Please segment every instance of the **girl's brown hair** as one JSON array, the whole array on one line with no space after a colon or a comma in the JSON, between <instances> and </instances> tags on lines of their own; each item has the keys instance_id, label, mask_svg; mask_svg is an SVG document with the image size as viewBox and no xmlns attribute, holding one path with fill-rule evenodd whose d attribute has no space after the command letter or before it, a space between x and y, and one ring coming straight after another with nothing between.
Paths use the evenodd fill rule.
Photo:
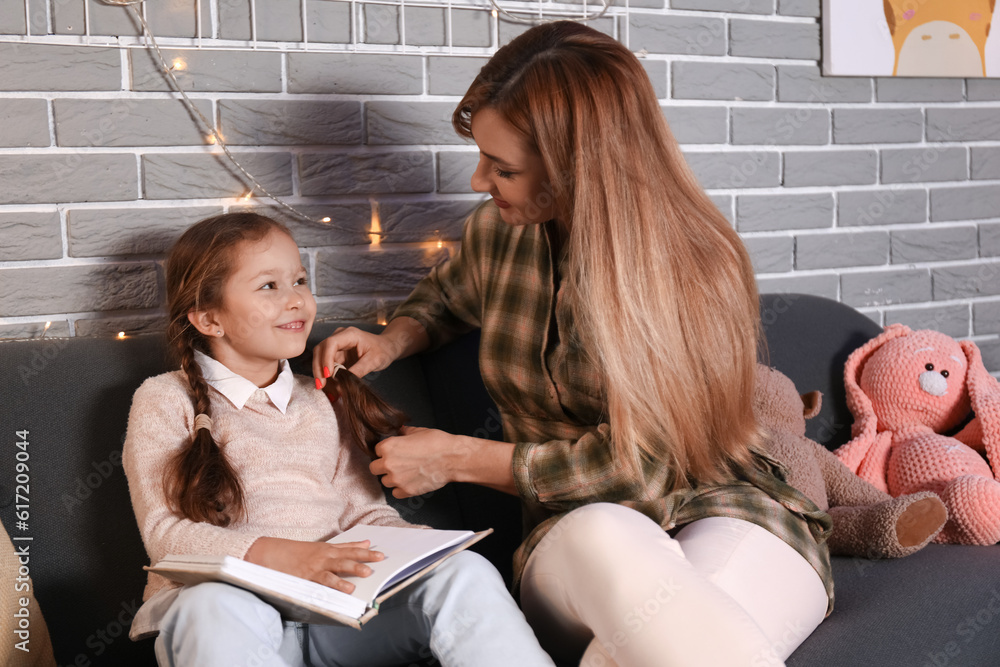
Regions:
<instances>
[{"instance_id":1,"label":"girl's brown hair","mask_svg":"<svg viewBox=\"0 0 1000 667\"><path fill-rule=\"evenodd\" d=\"M635 56L615 39L574 22L557 22L534 27L499 50L480 72L452 115L457 132L471 138L471 117L481 108L491 108L505 118L542 158L551 183L538 207L554 204L558 225L567 238L570 271L562 278L573 294L576 319L589 351L602 374L615 459L636 473L648 462L669 466L672 488L726 481L752 462L750 447L760 442L751 402L760 329L756 284L750 260L741 239L698 184L669 129L647 74Z\"/></svg>"},{"instance_id":2,"label":"girl's brown hair","mask_svg":"<svg viewBox=\"0 0 1000 667\"><path fill-rule=\"evenodd\" d=\"M186 230L171 249L166 266L166 284L168 304L167 340L179 360L190 387L196 414L212 415L209 388L194 357L195 349L212 356L208 340L188 319L188 312L222 308L224 286L235 269L242 244L258 242L274 231L292 236L288 228L276 221L256 213L230 213L202 220ZM190 444L178 452L167 467L164 479L165 493L174 510L192 521L226 526L245 517L244 495L240 479L208 428L196 429ZM398 432L406 416L381 401L359 378L342 369L335 378L345 400L344 425L359 445L369 453L378 440ZM329 396L334 383L327 382Z\"/></svg>"}]
</instances>

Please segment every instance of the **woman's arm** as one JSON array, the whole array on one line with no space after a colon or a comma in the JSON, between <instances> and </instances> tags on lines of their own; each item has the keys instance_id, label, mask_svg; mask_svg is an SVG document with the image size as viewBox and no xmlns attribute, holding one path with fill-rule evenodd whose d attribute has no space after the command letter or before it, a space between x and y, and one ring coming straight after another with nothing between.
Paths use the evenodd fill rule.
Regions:
<instances>
[{"instance_id":1,"label":"woman's arm","mask_svg":"<svg viewBox=\"0 0 1000 667\"><path fill-rule=\"evenodd\" d=\"M327 375L324 369L331 372L335 364L347 365L352 361L347 354L352 350L357 359L348 367L358 378L387 367L394 361L425 350L429 345L429 338L425 329L417 320L407 317L397 317L379 334L369 333L353 327L339 329L331 336L319 343L314 350L312 366L313 376L321 381L319 386L325 385Z\"/></svg>"}]
</instances>

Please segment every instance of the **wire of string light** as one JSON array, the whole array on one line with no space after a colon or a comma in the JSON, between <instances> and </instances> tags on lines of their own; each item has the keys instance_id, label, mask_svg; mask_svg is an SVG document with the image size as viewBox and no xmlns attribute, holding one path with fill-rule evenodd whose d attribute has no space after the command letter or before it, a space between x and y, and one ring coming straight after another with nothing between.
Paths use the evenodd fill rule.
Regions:
<instances>
[{"instance_id":1,"label":"wire of string light","mask_svg":"<svg viewBox=\"0 0 1000 667\"><path fill-rule=\"evenodd\" d=\"M574 17L562 16L554 16L550 18L545 18L542 16L534 18L528 18L513 14L502 7L498 4L497 0L490 0L491 5L497 13L503 14L506 19L513 22L531 25L535 25L560 20L571 20L579 22L590 21L598 19L604 16L614 4L615 0L602 0L602 9L597 13L591 16Z\"/></svg>"}]
</instances>

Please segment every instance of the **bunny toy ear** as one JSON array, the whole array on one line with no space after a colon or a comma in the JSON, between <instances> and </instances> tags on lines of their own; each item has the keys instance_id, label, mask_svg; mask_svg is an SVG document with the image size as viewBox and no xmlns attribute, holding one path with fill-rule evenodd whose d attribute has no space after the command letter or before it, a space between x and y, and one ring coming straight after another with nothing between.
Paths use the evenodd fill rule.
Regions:
<instances>
[{"instance_id":1,"label":"bunny toy ear","mask_svg":"<svg viewBox=\"0 0 1000 667\"><path fill-rule=\"evenodd\" d=\"M960 341L959 343L969 363L966 378L966 387L979 429L982 434L982 442L996 479L1000 480L1000 407L1000 383L987 372L978 347L971 341Z\"/></svg>"}]
</instances>

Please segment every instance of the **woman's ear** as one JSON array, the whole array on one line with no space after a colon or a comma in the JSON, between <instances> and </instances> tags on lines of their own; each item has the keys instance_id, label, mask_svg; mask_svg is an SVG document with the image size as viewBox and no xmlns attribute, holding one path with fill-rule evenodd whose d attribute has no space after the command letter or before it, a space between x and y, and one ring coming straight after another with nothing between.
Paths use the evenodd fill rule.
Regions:
<instances>
[{"instance_id":1,"label":"woman's ear","mask_svg":"<svg viewBox=\"0 0 1000 667\"><path fill-rule=\"evenodd\" d=\"M212 338L221 335L222 329L217 320L214 311L208 310L197 311L193 310L188 312L187 317L189 321L200 333L209 338Z\"/></svg>"}]
</instances>

